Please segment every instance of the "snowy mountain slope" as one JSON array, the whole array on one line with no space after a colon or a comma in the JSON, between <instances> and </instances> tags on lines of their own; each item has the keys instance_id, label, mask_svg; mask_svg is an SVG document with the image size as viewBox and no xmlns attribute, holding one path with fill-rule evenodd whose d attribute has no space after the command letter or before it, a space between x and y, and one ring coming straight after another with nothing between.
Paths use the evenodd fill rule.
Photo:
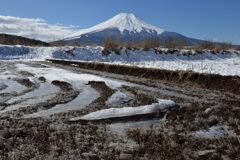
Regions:
<instances>
[{"instance_id":1,"label":"snowy mountain slope","mask_svg":"<svg viewBox=\"0 0 240 160\"><path fill-rule=\"evenodd\" d=\"M146 39L158 39L162 41L162 42L166 42L168 38L169 39L176 39L185 41L187 44L191 44L201 42L198 40L192 39L184 36L180 34L173 32L169 32L164 30L160 28L147 23L142 20L133 14L131 13L121 13L106 21L88 29L84 29L77 32L65 39L63 39L63 42L68 45L76 45L80 44L84 45L89 44L94 44L101 45L106 37L109 37L122 41L140 42Z\"/></svg>"},{"instance_id":2,"label":"snowy mountain slope","mask_svg":"<svg viewBox=\"0 0 240 160\"><path fill-rule=\"evenodd\" d=\"M122 33L123 35L124 31L126 31L132 33L138 33L143 32L145 31L149 33L153 33L160 34L164 32L164 30L160 28L147 23L143 21L131 13L121 13L106 21L88 29L84 29L76 33L75 33L65 40L70 40L72 39L79 38L83 35L88 34L99 32L105 30L112 29L116 29Z\"/></svg>"}]
</instances>

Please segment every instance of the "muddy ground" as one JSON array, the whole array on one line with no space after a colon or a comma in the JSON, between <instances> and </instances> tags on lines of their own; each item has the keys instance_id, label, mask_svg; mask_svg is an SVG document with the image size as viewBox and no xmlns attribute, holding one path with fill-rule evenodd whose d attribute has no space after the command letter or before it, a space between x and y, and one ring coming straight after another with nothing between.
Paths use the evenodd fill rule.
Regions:
<instances>
[{"instance_id":1,"label":"muddy ground","mask_svg":"<svg viewBox=\"0 0 240 160\"><path fill-rule=\"evenodd\" d=\"M54 64L47 62L1 62L0 73L1 71L2 82L9 80L20 84L24 88L18 92L4 92L4 87L0 91L1 100L0 115L0 159L5 160L39 159L44 159L48 160L57 159L63 160L68 159L90 159L94 160L99 159L137 159L147 160L170 159L221 159L225 160L232 159L240 159L240 95L231 92L201 88L201 86L196 86L155 79L148 79L131 76L84 69L72 66L66 66L59 64ZM18 71L15 65L17 63L25 64L34 67L42 68L53 67L61 68L79 74L86 73L100 76L104 78L110 78L114 81L123 81L127 83L118 88L111 88L106 82L94 80L88 81L85 85L90 87L97 91L100 95L96 99L82 109L56 113L46 117L23 117L26 115L38 112L44 110L48 110L59 104L66 104L72 101L79 95L81 95L81 90L76 90L69 82L59 81L48 82L45 77L37 77L34 73ZM72 118L84 115L99 110L113 107L118 108L131 106L136 107L154 103L158 98L163 99L170 99L176 102L178 107L173 110L162 113L161 116L153 114L147 116L133 117L93 121L78 121L74 122L68 121ZM18 103L25 105L25 99L21 99L10 103L12 98L24 95L40 88L38 84L49 86L56 88L57 93L51 93L51 98L42 102L41 99L36 103L27 103L28 105L24 107L11 110L5 112L5 110L14 106ZM109 99L117 90L129 95L130 99L123 103L115 104L108 103ZM10 74L9 71L18 77L11 77L6 80L2 80ZM35 78L34 83L30 80Z\"/></svg>"}]
</instances>

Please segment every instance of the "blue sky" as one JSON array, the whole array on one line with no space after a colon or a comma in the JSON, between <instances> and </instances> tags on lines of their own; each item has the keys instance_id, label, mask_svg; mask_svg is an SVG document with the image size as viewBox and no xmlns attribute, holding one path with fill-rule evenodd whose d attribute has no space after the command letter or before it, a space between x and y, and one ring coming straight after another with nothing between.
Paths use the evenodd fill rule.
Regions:
<instances>
[{"instance_id":1,"label":"blue sky","mask_svg":"<svg viewBox=\"0 0 240 160\"><path fill-rule=\"evenodd\" d=\"M240 44L240 0L38 0L0 0L0 15L5 16L10 16L26 18L40 18L45 20L49 23L54 24L59 23L67 26L72 25L78 26L82 28L86 28L92 26L110 18L119 13L124 12L129 12L133 13L145 21L169 31L174 31L190 37L204 39L209 38L221 41L230 41L234 43Z\"/></svg>"}]
</instances>

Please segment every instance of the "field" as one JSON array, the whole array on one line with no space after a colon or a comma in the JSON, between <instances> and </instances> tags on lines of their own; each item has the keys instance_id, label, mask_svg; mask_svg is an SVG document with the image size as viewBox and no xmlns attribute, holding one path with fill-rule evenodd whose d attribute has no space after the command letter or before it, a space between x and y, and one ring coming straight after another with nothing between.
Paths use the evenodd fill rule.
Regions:
<instances>
[{"instance_id":1,"label":"field","mask_svg":"<svg viewBox=\"0 0 240 160\"><path fill-rule=\"evenodd\" d=\"M240 123L239 119L240 111L240 101L239 76L227 76L203 74L186 71L185 72L148 69L140 69L136 67L98 63L93 63L61 61L1 61L0 66L0 159L105 159L226 159L239 159L240 141Z\"/></svg>"},{"instance_id":2,"label":"field","mask_svg":"<svg viewBox=\"0 0 240 160\"><path fill-rule=\"evenodd\" d=\"M39 60L43 61L46 59L61 59L79 61L103 62L109 64L113 64L133 66L144 68L164 69L168 70L177 71L191 71L201 73L240 76L240 51L236 50L222 51L215 51L207 50L199 51L192 49L177 49L173 50L164 48L152 49L145 51L141 49L132 49L124 48L120 49L116 52L110 51L106 56L103 52L104 48L100 46L92 47L94 46L84 47L38 47L16 46L12 46L0 45L0 60L10 60L39 61Z\"/></svg>"}]
</instances>

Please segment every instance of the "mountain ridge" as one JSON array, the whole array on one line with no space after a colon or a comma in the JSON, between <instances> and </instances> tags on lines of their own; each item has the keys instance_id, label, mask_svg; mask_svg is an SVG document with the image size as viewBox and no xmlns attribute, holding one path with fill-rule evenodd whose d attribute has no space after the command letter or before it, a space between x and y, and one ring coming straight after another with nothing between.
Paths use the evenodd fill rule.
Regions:
<instances>
[{"instance_id":1,"label":"mountain ridge","mask_svg":"<svg viewBox=\"0 0 240 160\"><path fill-rule=\"evenodd\" d=\"M90 44L101 45L103 44L106 37L111 37L110 38L125 42L139 42L143 41L147 39L153 39L161 41L162 43L166 43L169 39L174 40L182 41L187 45L191 45L202 42L202 40L191 38L185 36L175 32L170 32L158 27L145 22L136 16L132 13L121 13L99 24L94 26L87 29L83 29L69 36L64 39L59 41L53 42L54 43L62 42L66 45L86 45Z\"/></svg>"},{"instance_id":2,"label":"mountain ridge","mask_svg":"<svg viewBox=\"0 0 240 160\"><path fill-rule=\"evenodd\" d=\"M0 33L0 44L5 45L19 45L34 46L48 46L50 45L46 42L45 42L38 40L28 38L20 36L7 34Z\"/></svg>"},{"instance_id":3,"label":"mountain ridge","mask_svg":"<svg viewBox=\"0 0 240 160\"><path fill-rule=\"evenodd\" d=\"M118 29L122 34L124 31L124 30L135 33L138 32L140 32L145 29L150 32L156 32L159 34L163 32L164 30L160 28L149 24L143 21L131 13L120 13L112 18L99 24L89 28L90 29L83 29L77 32L72 35L69 36L72 37L78 37L78 36L86 33L90 33L104 30L105 29L113 28Z\"/></svg>"}]
</instances>

